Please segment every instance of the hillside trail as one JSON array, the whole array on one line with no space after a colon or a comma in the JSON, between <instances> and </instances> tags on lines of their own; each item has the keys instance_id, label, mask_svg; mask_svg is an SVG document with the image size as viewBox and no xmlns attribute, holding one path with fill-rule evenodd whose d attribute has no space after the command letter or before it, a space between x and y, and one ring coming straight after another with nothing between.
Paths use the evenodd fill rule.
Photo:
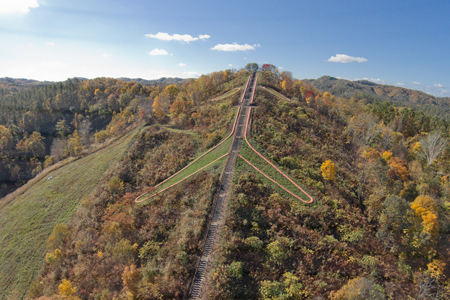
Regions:
<instances>
[{"instance_id":1,"label":"hillside trail","mask_svg":"<svg viewBox=\"0 0 450 300\"><path fill-rule=\"evenodd\" d=\"M238 156L244 136L246 122L256 87L257 80L256 73L253 73L247 83L240 105L241 106L232 142L226 162L219 180L219 190L214 200L207 232L203 247L203 252L197 265L196 272L192 281L189 295L191 299L207 299L210 274L215 257L217 249L224 227L226 214L230 193L232 181Z\"/></svg>"}]
</instances>

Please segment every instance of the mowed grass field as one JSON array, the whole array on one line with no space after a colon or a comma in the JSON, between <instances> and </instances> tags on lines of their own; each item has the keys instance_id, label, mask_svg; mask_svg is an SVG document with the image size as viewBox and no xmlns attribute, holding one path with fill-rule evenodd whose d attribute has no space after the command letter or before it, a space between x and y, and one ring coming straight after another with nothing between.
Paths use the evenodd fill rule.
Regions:
<instances>
[{"instance_id":1,"label":"mowed grass field","mask_svg":"<svg viewBox=\"0 0 450 300\"><path fill-rule=\"evenodd\" d=\"M16 295L24 296L28 290L32 281L38 273L45 261L44 257L46 252L46 241L52 231L55 224L67 222L76 210L82 199L88 196L99 182L105 173L111 167L125 155L140 129L136 129L104 149L68 164L51 172L44 178L8 204L0 209L0 299L6 299L11 292L15 291ZM53 176L51 180L46 179Z\"/></svg>"}]
</instances>

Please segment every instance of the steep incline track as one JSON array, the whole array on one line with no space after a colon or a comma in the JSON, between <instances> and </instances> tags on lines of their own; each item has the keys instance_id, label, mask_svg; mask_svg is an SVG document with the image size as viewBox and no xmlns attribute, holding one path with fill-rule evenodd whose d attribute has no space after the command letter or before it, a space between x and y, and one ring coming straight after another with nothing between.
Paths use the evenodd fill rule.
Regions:
<instances>
[{"instance_id":1,"label":"steep incline track","mask_svg":"<svg viewBox=\"0 0 450 300\"><path fill-rule=\"evenodd\" d=\"M256 73L253 73L248 81L241 101L241 105L232 144L224 167L220 179L220 189L213 204L212 213L203 249L203 253L198 263L196 272L191 286L190 295L192 299L206 299L205 289L209 276L205 276L211 271L211 263L214 258L214 250L217 243L222 232L225 220L225 213L229 197L231 184L239 151L244 137L244 132L249 111L249 106L253 98L257 82Z\"/></svg>"}]
</instances>

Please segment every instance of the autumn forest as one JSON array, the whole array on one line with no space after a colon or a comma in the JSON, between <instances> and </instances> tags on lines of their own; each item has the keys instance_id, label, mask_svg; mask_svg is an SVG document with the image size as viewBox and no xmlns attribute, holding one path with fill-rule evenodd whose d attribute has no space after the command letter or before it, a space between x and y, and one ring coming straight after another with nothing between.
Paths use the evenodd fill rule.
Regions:
<instances>
[{"instance_id":1,"label":"autumn forest","mask_svg":"<svg viewBox=\"0 0 450 300\"><path fill-rule=\"evenodd\" d=\"M313 204L304 204L260 174L242 159L237 160L222 236L216 250L205 292L209 299L450 299L450 143L450 114L447 100L401 88L360 82L349 83L326 77L315 80L297 80L289 71L280 71L274 65L250 63L244 68L216 72L193 79L165 81L140 81L106 78L87 79L74 78L61 82L39 82L7 78L0 80L0 239L0 270L0 299L187 299L201 254L223 165L214 164L153 198L136 204L136 198L184 167L230 134L246 82L254 71L258 74L248 141L314 198ZM50 188L52 181L63 180L73 186L84 176L93 183L84 196L75 191ZM41 243L29 245L21 228L37 224ZM256 161L248 147L243 145L241 155ZM42 223L33 217L37 206L43 214ZM22 223L11 217L14 212L20 212ZM71 202L60 202L61 194L67 194ZM30 248L24 258L18 248ZM94 176L94 168L101 170Z\"/></svg>"}]
</instances>

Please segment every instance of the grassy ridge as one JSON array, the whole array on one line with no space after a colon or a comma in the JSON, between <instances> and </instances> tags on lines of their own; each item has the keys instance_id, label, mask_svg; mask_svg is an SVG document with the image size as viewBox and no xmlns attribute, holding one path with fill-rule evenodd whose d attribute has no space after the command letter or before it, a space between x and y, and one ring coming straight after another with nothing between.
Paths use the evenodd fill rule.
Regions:
<instances>
[{"instance_id":1,"label":"grassy ridge","mask_svg":"<svg viewBox=\"0 0 450 300\"><path fill-rule=\"evenodd\" d=\"M269 164L253 151L244 140L241 147L240 154L246 159L271 178L276 181L290 191L304 200L309 202L309 197L300 190ZM247 170L256 174L265 184L273 187L278 193L284 197L300 203L302 203L277 185L272 182L245 162L244 160L238 159L236 168L239 173ZM249 139L255 149L264 155L264 151L256 142ZM310 192L301 184L293 179L293 180L307 192ZM283 170L283 167L277 166L279 168L287 175L292 179L289 175L287 171Z\"/></svg>"},{"instance_id":2,"label":"grassy ridge","mask_svg":"<svg viewBox=\"0 0 450 300\"><path fill-rule=\"evenodd\" d=\"M218 147L206 155L184 170L163 184L158 187L158 191L163 189L171 185L188 176L203 167L217 159L228 152L233 138L230 138ZM218 161L216 164L211 165L209 169L217 164L221 164L221 168L226 159Z\"/></svg>"},{"instance_id":3,"label":"grassy ridge","mask_svg":"<svg viewBox=\"0 0 450 300\"><path fill-rule=\"evenodd\" d=\"M156 192L159 192L164 189L174 184L183 179L210 163L222 156L228 152L232 142L232 137L224 142L218 147L200 159L184 170L178 174L157 187ZM219 173L221 172L226 158L222 159L204 169L207 170L213 168L217 168ZM139 200L144 199L153 194L152 191L139 198ZM185 132L192 135L196 138L198 137L192 132L187 132L183 130L174 130L178 132ZM197 154L196 158L203 154L204 152ZM235 109L234 116L237 114L237 109ZM144 201L140 203L145 203L145 199ZM233 121L234 122L235 117Z\"/></svg>"},{"instance_id":4,"label":"grassy ridge","mask_svg":"<svg viewBox=\"0 0 450 300\"><path fill-rule=\"evenodd\" d=\"M265 87L267 88L261 88L261 90L266 91L273 94L278 97L288 101L290 101L290 99L283 95L279 93L273 89L269 87Z\"/></svg>"},{"instance_id":5,"label":"grassy ridge","mask_svg":"<svg viewBox=\"0 0 450 300\"><path fill-rule=\"evenodd\" d=\"M183 179L210 163L227 153L228 153L232 140L232 137L225 141L225 142L215 149L200 159L184 170L178 174L157 187L156 192L159 192ZM213 168L217 168L217 171L220 173L223 167L226 157L211 165L203 170L208 170ZM144 199L152 195L154 192L151 191L138 199ZM145 200L141 203L145 204ZM200 153L197 157L201 155Z\"/></svg>"},{"instance_id":6,"label":"grassy ridge","mask_svg":"<svg viewBox=\"0 0 450 300\"><path fill-rule=\"evenodd\" d=\"M0 209L0 299L5 299L11 291L15 290L19 295L25 295L33 279L42 267L46 250L46 240L51 233L55 224L67 222L76 210L81 200L89 195L108 169L124 156L140 129L136 129L119 140L113 145L49 173L48 177L53 176L52 180L47 180L47 176L8 204Z\"/></svg>"},{"instance_id":7,"label":"grassy ridge","mask_svg":"<svg viewBox=\"0 0 450 300\"><path fill-rule=\"evenodd\" d=\"M220 100L228 97L232 95L233 95L241 89L239 88L235 88L234 91L225 93L224 95L214 98L214 102L216 100Z\"/></svg>"}]
</instances>

